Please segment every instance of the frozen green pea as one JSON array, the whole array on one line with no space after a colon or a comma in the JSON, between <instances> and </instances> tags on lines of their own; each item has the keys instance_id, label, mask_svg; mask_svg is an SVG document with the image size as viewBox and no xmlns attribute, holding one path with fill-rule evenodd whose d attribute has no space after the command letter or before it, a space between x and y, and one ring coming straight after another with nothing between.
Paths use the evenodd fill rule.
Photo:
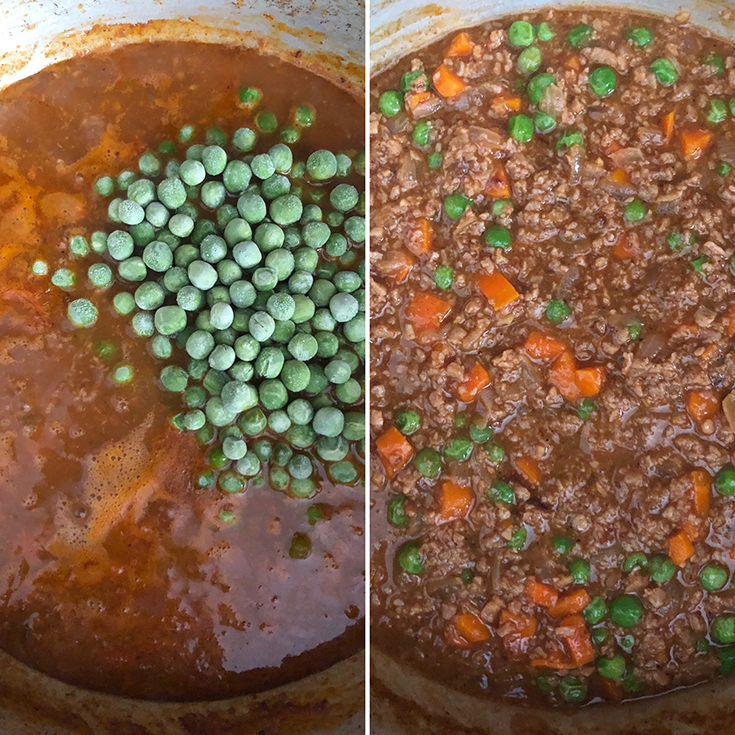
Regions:
<instances>
[{"instance_id":1,"label":"frozen green pea","mask_svg":"<svg viewBox=\"0 0 735 735\"><path fill-rule=\"evenodd\" d=\"M205 147L202 151L201 156L201 160L207 174L211 176L218 176L224 172L228 161L228 156L224 149L218 145L211 145Z\"/></svg>"},{"instance_id":2,"label":"frozen green pea","mask_svg":"<svg viewBox=\"0 0 735 735\"><path fill-rule=\"evenodd\" d=\"M88 268L88 279L94 286L101 287L105 287L110 285L113 279L113 275L112 271L108 265L103 263L95 263Z\"/></svg>"},{"instance_id":3,"label":"frozen green pea","mask_svg":"<svg viewBox=\"0 0 735 735\"><path fill-rule=\"evenodd\" d=\"M96 323L98 316L98 311L92 302L87 299L81 298L73 301L68 305L67 312L70 321L77 327L91 327Z\"/></svg>"},{"instance_id":4,"label":"frozen green pea","mask_svg":"<svg viewBox=\"0 0 735 735\"><path fill-rule=\"evenodd\" d=\"M214 337L208 332L201 330L197 330L191 334L187 340L185 348L190 357L200 360L206 359L214 348L215 344Z\"/></svg>"},{"instance_id":5,"label":"frozen green pea","mask_svg":"<svg viewBox=\"0 0 735 735\"><path fill-rule=\"evenodd\" d=\"M187 195L182 181L175 179L165 179L158 184L157 191L157 195L160 202L170 210L175 210L182 206L186 201Z\"/></svg>"}]
</instances>

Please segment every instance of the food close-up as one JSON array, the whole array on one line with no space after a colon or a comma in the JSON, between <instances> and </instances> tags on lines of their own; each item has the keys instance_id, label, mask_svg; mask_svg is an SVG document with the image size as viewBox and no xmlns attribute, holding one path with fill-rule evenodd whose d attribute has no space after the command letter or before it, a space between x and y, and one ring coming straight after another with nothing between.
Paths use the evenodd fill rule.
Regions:
<instances>
[{"instance_id":1,"label":"food close-up","mask_svg":"<svg viewBox=\"0 0 735 735\"><path fill-rule=\"evenodd\" d=\"M462 29L456 19L430 43L420 33L391 37L400 21L382 4L372 25L381 58L374 57L370 99L371 191L371 629L376 691L413 714L413 732L440 731L415 724L430 710L453 733L707 733L690 718L671 724L684 702L710 710L697 716L703 728L732 724L727 677L735 671L735 469L732 452L735 435L735 310L735 49L722 30L698 25L687 11L673 17L589 8L521 12ZM410 732L396 725L375 732Z\"/></svg>"},{"instance_id":2,"label":"food close-up","mask_svg":"<svg viewBox=\"0 0 735 735\"><path fill-rule=\"evenodd\" d=\"M191 17L147 27L120 26L118 36L42 69L0 91L0 501L0 646L31 678L23 695L9 693L0 706L3 733L318 733L358 733L363 722L364 559L365 169L362 44L359 33L351 41L353 68L345 75L344 29L334 18L341 9L360 30L361 8L335 3L330 18L292 11L289 29L305 38L300 51L278 46L276 37L244 42L249 18L242 9L242 39L233 32L239 10L227 3L209 8L227 30L193 30ZM334 33L333 48L319 47L322 67L304 52L311 31ZM265 4L248 10L261 22L273 8ZM12 689L27 674L14 671L3 686Z\"/></svg>"}]
</instances>

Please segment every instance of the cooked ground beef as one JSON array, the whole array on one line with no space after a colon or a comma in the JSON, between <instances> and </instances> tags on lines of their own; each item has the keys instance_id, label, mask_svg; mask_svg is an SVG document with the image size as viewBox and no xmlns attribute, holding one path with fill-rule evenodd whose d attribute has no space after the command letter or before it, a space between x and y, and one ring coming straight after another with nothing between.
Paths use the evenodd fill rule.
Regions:
<instances>
[{"instance_id":1,"label":"cooked ground beef","mask_svg":"<svg viewBox=\"0 0 735 735\"><path fill-rule=\"evenodd\" d=\"M473 28L406 59L374 80L372 116L372 352L373 642L465 690L561 703L648 696L735 670L735 497L735 468L731 465L735 423L735 325L733 256L735 217L735 49L689 26L682 14L673 20L609 12L549 11Z\"/></svg>"}]
</instances>

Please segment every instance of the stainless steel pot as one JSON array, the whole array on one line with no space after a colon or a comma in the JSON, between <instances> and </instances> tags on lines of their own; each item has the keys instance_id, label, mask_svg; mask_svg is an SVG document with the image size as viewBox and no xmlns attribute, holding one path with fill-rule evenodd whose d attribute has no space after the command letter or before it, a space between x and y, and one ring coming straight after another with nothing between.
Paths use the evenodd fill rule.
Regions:
<instances>
[{"instance_id":1,"label":"stainless steel pot","mask_svg":"<svg viewBox=\"0 0 735 735\"><path fill-rule=\"evenodd\" d=\"M735 705L732 682L724 680L659 697L621 705L602 705L584 709L572 714L545 711L519 706L511 701L493 702L462 694L423 676L420 672L396 661L392 655L373 646L371 650L372 683L371 722L372 735L579 735L701 735L719 731L729 733L735 731ZM373 0L371 7L370 71L373 75L390 66L414 50L427 45L454 31L525 11L560 6L558 2L541 1L532 4L524 0L445 0L440 4L427 4L421 0ZM596 0L584 6L621 8L670 15L681 9L691 12L691 24L705 28L724 38L735 41L735 6L731 0L704 0L681 7L666 0L644 0L634 3L617 0Z\"/></svg>"},{"instance_id":2,"label":"stainless steel pot","mask_svg":"<svg viewBox=\"0 0 735 735\"><path fill-rule=\"evenodd\" d=\"M0 10L0 89L49 65L93 48L157 39L236 43L267 50L308 68L361 96L364 85L364 5L362 0L255 0L88 0L3 0ZM312 735L356 735L364 731L364 655L358 655L303 680L264 693L217 702L177 704L136 701L78 689L59 682L30 669L0 651L0 734L5 735L281 735L308 733Z\"/></svg>"}]
</instances>

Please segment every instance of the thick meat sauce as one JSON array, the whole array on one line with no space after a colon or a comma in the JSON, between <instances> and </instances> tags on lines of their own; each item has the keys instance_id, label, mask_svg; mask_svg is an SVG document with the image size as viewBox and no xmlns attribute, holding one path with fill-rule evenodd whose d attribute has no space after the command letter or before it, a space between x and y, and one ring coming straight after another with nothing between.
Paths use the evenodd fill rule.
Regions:
<instances>
[{"instance_id":1,"label":"thick meat sauce","mask_svg":"<svg viewBox=\"0 0 735 735\"><path fill-rule=\"evenodd\" d=\"M735 670L735 497L733 458L735 385L733 239L735 210L735 50L689 26L685 14L665 20L624 13L550 11L469 29L404 60L375 80L372 116L372 225L373 635L375 643L466 690L564 704L647 696Z\"/></svg>"}]
</instances>

